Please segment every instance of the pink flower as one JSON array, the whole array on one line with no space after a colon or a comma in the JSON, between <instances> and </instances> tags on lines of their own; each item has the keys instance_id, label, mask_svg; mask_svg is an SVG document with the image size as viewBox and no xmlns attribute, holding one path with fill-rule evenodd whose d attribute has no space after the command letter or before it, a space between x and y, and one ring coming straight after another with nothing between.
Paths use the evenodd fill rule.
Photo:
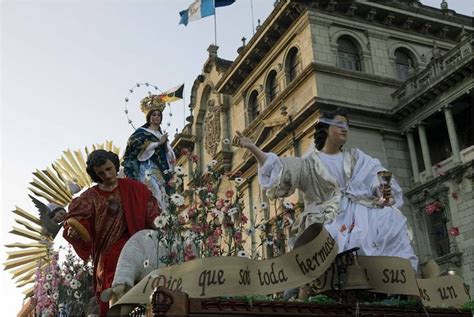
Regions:
<instances>
[{"instance_id":1,"label":"pink flower","mask_svg":"<svg viewBox=\"0 0 474 317\"><path fill-rule=\"evenodd\" d=\"M342 224L341 229L340 227L340 232L343 232L347 230L347 228L345 224Z\"/></svg>"},{"instance_id":2,"label":"pink flower","mask_svg":"<svg viewBox=\"0 0 474 317\"><path fill-rule=\"evenodd\" d=\"M185 156L189 155L190 152L188 148L185 147L181 149L181 153L184 157Z\"/></svg>"},{"instance_id":3,"label":"pink flower","mask_svg":"<svg viewBox=\"0 0 474 317\"><path fill-rule=\"evenodd\" d=\"M229 199L233 197L234 193L234 191L232 190L227 190L225 194L226 198L230 198Z\"/></svg>"},{"instance_id":4,"label":"pink flower","mask_svg":"<svg viewBox=\"0 0 474 317\"><path fill-rule=\"evenodd\" d=\"M223 199L219 199L216 203L216 208L218 209L222 209L224 206L224 201Z\"/></svg>"},{"instance_id":5,"label":"pink flower","mask_svg":"<svg viewBox=\"0 0 474 317\"><path fill-rule=\"evenodd\" d=\"M196 215L196 208L194 207L190 207L188 211L188 214L189 218L194 218Z\"/></svg>"},{"instance_id":6,"label":"pink flower","mask_svg":"<svg viewBox=\"0 0 474 317\"><path fill-rule=\"evenodd\" d=\"M453 199L458 200L459 198L459 196L457 192L452 192L451 195Z\"/></svg>"},{"instance_id":7,"label":"pink flower","mask_svg":"<svg viewBox=\"0 0 474 317\"><path fill-rule=\"evenodd\" d=\"M219 227L217 227L214 231L214 233L213 233L215 237L218 237L222 235L222 229Z\"/></svg>"},{"instance_id":8,"label":"pink flower","mask_svg":"<svg viewBox=\"0 0 474 317\"><path fill-rule=\"evenodd\" d=\"M240 231L236 231L234 234L234 239L235 239L237 243L241 243L242 241L242 233Z\"/></svg>"},{"instance_id":9,"label":"pink flower","mask_svg":"<svg viewBox=\"0 0 474 317\"><path fill-rule=\"evenodd\" d=\"M441 211L443 209L443 205L439 201L435 201L425 206L425 212L429 215L433 214L433 213Z\"/></svg>"},{"instance_id":10,"label":"pink flower","mask_svg":"<svg viewBox=\"0 0 474 317\"><path fill-rule=\"evenodd\" d=\"M449 230L449 235L453 236L454 237L458 236L460 233L458 227L451 227Z\"/></svg>"},{"instance_id":11,"label":"pink flower","mask_svg":"<svg viewBox=\"0 0 474 317\"><path fill-rule=\"evenodd\" d=\"M197 154L193 154L192 156L191 154L191 158L192 162L196 163L197 161L198 163L199 157Z\"/></svg>"},{"instance_id":12,"label":"pink flower","mask_svg":"<svg viewBox=\"0 0 474 317\"><path fill-rule=\"evenodd\" d=\"M179 224L183 225L185 224L187 220L182 216L179 216L178 220Z\"/></svg>"},{"instance_id":13,"label":"pink flower","mask_svg":"<svg viewBox=\"0 0 474 317\"><path fill-rule=\"evenodd\" d=\"M248 219L245 214L242 213L241 215L241 219L240 219L243 224L246 224L248 220Z\"/></svg>"},{"instance_id":14,"label":"pink flower","mask_svg":"<svg viewBox=\"0 0 474 317\"><path fill-rule=\"evenodd\" d=\"M168 186L173 187L174 187L176 183L174 179L172 179L168 181Z\"/></svg>"}]
</instances>

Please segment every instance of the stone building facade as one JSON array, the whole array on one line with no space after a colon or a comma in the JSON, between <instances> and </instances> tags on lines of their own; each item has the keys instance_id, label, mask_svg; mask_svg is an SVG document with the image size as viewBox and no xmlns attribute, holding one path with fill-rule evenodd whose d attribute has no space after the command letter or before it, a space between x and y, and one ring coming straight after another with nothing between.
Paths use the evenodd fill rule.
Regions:
<instances>
[{"instance_id":1,"label":"stone building facade","mask_svg":"<svg viewBox=\"0 0 474 317\"><path fill-rule=\"evenodd\" d=\"M444 273L462 274L473 295L474 286L474 201L472 185L474 149L472 123L473 116L472 97L472 18L450 10L443 4L441 9L426 6L417 1L380 2L367 0L341 1L321 0L317 1L276 1L274 9L247 44L239 48L239 54L233 62L218 58L218 47L210 45L208 59L192 87L190 107L192 112L187 124L172 142L178 154L181 147L187 147L200 156L201 166L214 159L225 171L241 171L245 181L243 185L244 199L251 224L264 219L271 221L282 211L283 200L270 203L271 208L259 209L260 203L268 201L258 183L256 162L246 150L233 148L228 142L237 130L254 140L261 149L283 156L300 156L310 150L313 143L314 125L321 110L343 107L348 110L350 121L350 134L347 147L356 147L379 159L386 168L392 171L404 190L405 204L402 210L407 217L410 235L421 264L434 257ZM267 250L258 250L259 238L253 233L247 240L249 250L268 256L273 255ZM301 195L297 193L285 200L295 203L297 212L303 208ZM426 206L438 201L437 210L430 215L426 214ZM178 163L190 168L184 157L179 157Z\"/></svg>"}]
</instances>

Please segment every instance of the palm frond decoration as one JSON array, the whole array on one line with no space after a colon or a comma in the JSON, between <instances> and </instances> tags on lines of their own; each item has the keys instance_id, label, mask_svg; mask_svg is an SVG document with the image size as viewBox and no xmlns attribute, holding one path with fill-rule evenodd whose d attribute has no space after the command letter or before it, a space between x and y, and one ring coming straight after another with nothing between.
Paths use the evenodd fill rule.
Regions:
<instances>
[{"instance_id":1,"label":"palm frond decoration","mask_svg":"<svg viewBox=\"0 0 474 317\"><path fill-rule=\"evenodd\" d=\"M17 206L11 211L14 215L15 224L9 233L27 240L26 242L17 242L4 245L13 251L7 251L7 260L3 263L4 269L12 274L17 288L29 287L23 292L27 298L33 295L34 290L35 274L38 268L45 268L51 261L50 254L54 247L53 243L57 230L53 231L51 220L48 215L51 210L50 206L42 202L38 198L46 200L49 204L65 208L71 201L74 195L83 189L91 186L92 182L86 171L86 158L93 150L100 149L111 151L119 155L120 149L114 145L112 141L107 141L101 144L95 144L90 147L85 147L83 151L79 150L74 151L68 150L63 151L63 155L44 170L37 170L33 172L33 179L28 190L35 195L30 197L38 210L34 214Z\"/></svg>"}]
</instances>

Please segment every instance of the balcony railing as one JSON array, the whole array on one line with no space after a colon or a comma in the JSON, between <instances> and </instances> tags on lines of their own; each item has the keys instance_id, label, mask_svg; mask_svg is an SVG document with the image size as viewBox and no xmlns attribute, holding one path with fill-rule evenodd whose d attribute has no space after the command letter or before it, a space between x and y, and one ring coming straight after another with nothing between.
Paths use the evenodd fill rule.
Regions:
<instances>
[{"instance_id":1,"label":"balcony railing","mask_svg":"<svg viewBox=\"0 0 474 317\"><path fill-rule=\"evenodd\" d=\"M457 70L462 65L472 58L473 51L472 47L473 43L472 35L469 35L460 43L445 54L436 59L433 59L423 71L404 82L402 86L391 95L397 100L399 105L404 103L414 97L422 94L431 87L449 74Z\"/></svg>"}]
</instances>

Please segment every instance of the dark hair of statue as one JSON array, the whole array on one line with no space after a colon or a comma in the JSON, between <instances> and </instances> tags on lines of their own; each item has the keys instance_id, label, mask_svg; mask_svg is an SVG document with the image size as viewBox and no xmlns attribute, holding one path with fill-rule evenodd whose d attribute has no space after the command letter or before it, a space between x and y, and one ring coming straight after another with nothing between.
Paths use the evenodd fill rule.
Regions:
<instances>
[{"instance_id":1,"label":"dark hair of statue","mask_svg":"<svg viewBox=\"0 0 474 317\"><path fill-rule=\"evenodd\" d=\"M323 148L327 138L328 134L329 125L325 123L319 122L315 125L314 143L317 150L321 150ZM322 112L320 116L321 118L334 119L337 115L342 116L346 118L348 123L349 123L349 119L348 118L347 113L344 109L340 108L338 108L332 111Z\"/></svg>"},{"instance_id":2,"label":"dark hair of statue","mask_svg":"<svg viewBox=\"0 0 474 317\"><path fill-rule=\"evenodd\" d=\"M86 166L86 170L88 174L94 182L98 183L102 183L102 181L94 171L94 167L98 167L104 165L108 159L114 164L117 173L118 173L120 165L119 159L118 155L113 152L101 149L97 149L90 153L87 159Z\"/></svg>"},{"instance_id":3,"label":"dark hair of statue","mask_svg":"<svg viewBox=\"0 0 474 317\"><path fill-rule=\"evenodd\" d=\"M150 126L150 122L152 114L156 112L160 112L162 118L163 118L163 114L160 110L156 109L157 110L152 110L147 113L146 116L146 122L143 126L144 128L148 128ZM160 133L161 131L161 127L159 127Z\"/></svg>"}]
</instances>

